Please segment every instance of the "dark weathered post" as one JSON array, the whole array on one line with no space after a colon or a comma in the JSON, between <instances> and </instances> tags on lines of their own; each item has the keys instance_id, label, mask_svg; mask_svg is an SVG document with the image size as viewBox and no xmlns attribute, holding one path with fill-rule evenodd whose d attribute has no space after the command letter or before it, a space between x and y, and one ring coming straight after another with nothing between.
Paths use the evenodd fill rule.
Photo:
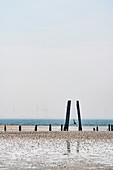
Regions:
<instances>
[{"instance_id":1,"label":"dark weathered post","mask_svg":"<svg viewBox=\"0 0 113 170\"><path fill-rule=\"evenodd\" d=\"M6 125L4 125L4 131L6 131Z\"/></svg>"},{"instance_id":2,"label":"dark weathered post","mask_svg":"<svg viewBox=\"0 0 113 170\"><path fill-rule=\"evenodd\" d=\"M49 131L51 131L52 130L51 125L50 123L49 127Z\"/></svg>"},{"instance_id":3,"label":"dark weathered post","mask_svg":"<svg viewBox=\"0 0 113 170\"><path fill-rule=\"evenodd\" d=\"M35 131L37 131L37 125L35 125Z\"/></svg>"},{"instance_id":4,"label":"dark weathered post","mask_svg":"<svg viewBox=\"0 0 113 170\"><path fill-rule=\"evenodd\" d=\"M21 125L19 125L19 131L21 131Z\"/></svg>"},{"instance_id":5,"label":"dark weathered post","mask_svg":"<svg viewBox=\"0 0 113 170\"><path fill-rule=\"evenodd\" d=\"M79 101L76 101L77 110L78 118L79 127L78 128L79 131L82 131L81 119L80 112Z\"/></svg>"},{"instance_id":6,"label":"dark weathered post","mask_svg":"<svg viewBox=\"0 0 113 170\"><path fill-rule=\"evenodd\" d=\"M95 131L95 128L93 128L93 131Z\"/></svg>"},{"instance_id":7,"label":"dark weathered post","mask_svg":"<svg viewBox=\"0 0 113 170\"><path fill-rule=\"evenodd\" d=\"M110 131L110 124L108 124L108 131Z\"/></svg>"},{"instance_id":8,"label":"dark weathered post","mask_svg":"<svg viewBox=\"0 0 113 170\"><path fill-rule=\"evenodd\" d=\"M68 131L69 127L69 123L70 113L71 102L72 101L68 100L67 107L66 118L64 127L64 131Z\"/></svg>"},{"instance_id":9,"label":"dark weathered post","mask_svg":"<svg viewBox=\"0 0 113 170\"><path fill-rule=\"evenodd\" d=\"M111 125L111 131L113 131L113 125Z\"/></svg>"},{"instance_id":10,"label":"dark weathered post","mask_svg":"<svg viewBox=\"0 0 113 170\"><path fill-rule=\"evenodd\" d=\"M96 128L96 131L98 131L98 125Z\"/></svg>"},{"instance_id":11,"label":"dark weathered post","mask_svg":"<svg viewBox=\"0 0 113 170\"><path fill-rule=\"evenodd\" d=\"M63 131L63 124L61 124L61 131Z\"/></svg>"}]
</instances>

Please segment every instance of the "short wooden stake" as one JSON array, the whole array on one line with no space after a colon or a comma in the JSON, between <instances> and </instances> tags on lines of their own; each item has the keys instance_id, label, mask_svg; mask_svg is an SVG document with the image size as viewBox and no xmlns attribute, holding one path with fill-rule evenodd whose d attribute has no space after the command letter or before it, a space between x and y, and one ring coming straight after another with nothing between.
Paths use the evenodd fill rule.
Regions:
<instances>
[{"instance_id":1,"label":"short wooden stake","mask_svg":"<svg viewBox=\"0 0 113 170\"><path fill-rule=\"evenodd\" d=\"M6 125L4 125L4 131L6 131Z\"/></svg>"},{"instance_id":2,"label":"short wooden stake","mask_svg":"<svg viewBox=\"0 0 113 170\"><path fill-rule=\"evenodd\" d=\"M35 125L35 131L37 131L37 125Z\"/></svg>"},{"instance_id":3,"label":"short wooden stake","mask_svg":"<svg viewBox=\"0 0 113 170\"><path fill-rule=\"evenodd\" d=\"M110 128L110 124L108 124L108 131L112 130Z\"/></svg>"},{"instance_id":4,"label":"short wooden stake","mask_svg":"<svg viewBox=\"0 0 113 170\"><path fill-rule=\"evenodd\" d=\"M93 131L95 131L95 128L93 128Z\"/></svg>"},{"instance_id":5,"label":"short wooden stake","mask_svg":"<svg viewBox=\"0 0 113 170\"><path fill-rule=\"evenodd\" d=\"M61 131L63 131L63 124L61 124Z\"/></svg>"},{"instance_id":6,"label":"short wooden stake","mask_svg":"<svg viewBox=\"0 0 113 170\"><path fill-rule=\"evenodd\" d=\"M96 128L96 131L98 131L98 125Z\"/></svg>"},{"instance_id":7,"label":"short wooden stake","mask_svg":"<svg viewBox=\"0 0 113 170\"><path fill-rule=\"evenodd\" d=\"M51 123L49 126L49 131L51 131L52 130Z\"/></svg>"},{"instance_id":8,"label":"short wooden stake","mask_svg":"<svg viewBox=\"0 0 113 170\"><path fill-rule=\"evenodd\" d=\"M111 125L111 131L113 131L113 125Z\"/></svg>"},{"instance_id":9,"label":"short wooden stake","mask_svg":"<svg viewBox=\"0 0 113 170\"><path fill-rule=\"evenodd\" d=\"M19 131L21 131L21 125L19 125Z\"/></svg>"}]
</instances>

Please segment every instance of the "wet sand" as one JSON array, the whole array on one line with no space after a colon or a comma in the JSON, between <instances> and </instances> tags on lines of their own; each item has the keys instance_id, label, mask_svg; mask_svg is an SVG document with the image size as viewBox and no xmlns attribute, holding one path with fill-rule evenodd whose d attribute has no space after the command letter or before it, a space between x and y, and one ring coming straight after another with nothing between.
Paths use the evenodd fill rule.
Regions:
<instances>
[{"instance_id":1,"label":"wet sand","mask_svg":"<svg viewBox=\"0 0 113 170\"><path fill-rule=\"evenodd\" d=\"M66 132L54 131L50 132L46 131L41 131L37 132L0 132L0 169L20 170L29 169L48 170L55 169L55 170L59 169L64 170L85 169L100 169L109 170L113 169L113 132L105 131L93 132L95 131L84 131L80 132L76 131L70 131Z\"/></svg>"}]
</instances>

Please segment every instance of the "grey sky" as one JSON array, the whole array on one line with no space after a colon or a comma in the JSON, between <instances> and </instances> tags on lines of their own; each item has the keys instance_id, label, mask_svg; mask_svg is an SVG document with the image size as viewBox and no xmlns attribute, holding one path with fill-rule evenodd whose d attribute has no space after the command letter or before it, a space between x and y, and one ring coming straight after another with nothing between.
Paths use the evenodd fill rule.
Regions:
<instances>
[{"instance_id":1,"label":"grey sky","mask_svg":"<svg viewBox=\"0 0 113 170\"><path fill-rule=\"evenodd\" d=\"M83 118L113 118L113 39L113 0L41 0L22 0L18 1L12 0L0 0L0 117L13 118L22 117L31 118L63 118L65 114L66 101L71 98L72 102L72 118L76 118L75 109L75 104L76 98L80 100L82 115Z\"/></svg>"}]
</instances>

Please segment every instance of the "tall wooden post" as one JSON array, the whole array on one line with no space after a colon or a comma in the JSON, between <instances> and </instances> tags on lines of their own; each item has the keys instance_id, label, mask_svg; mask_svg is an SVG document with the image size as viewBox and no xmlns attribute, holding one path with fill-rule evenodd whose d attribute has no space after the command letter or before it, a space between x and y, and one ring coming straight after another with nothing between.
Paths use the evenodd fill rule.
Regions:
<instances>
[{"instance_id":1,"label":"tall wooden post","mask_svg":"<svg viewBox=\"0 0 113 170\"><path fill-rule=\"evenodd\" d=\"M69 99L67 105L66 118L64 127L64 131L68 131L69 127L69 123L70 113L71 101Z\"/></svg>"},{"instance_id":2,"label":"tall wooden post","mask_svg":"<svg viewBox=\"0 0 113 170\"><path fill-rule=\"evenodd\" d=\"M79 127L78 128L79 131L82 131L81 119L80 112L79 101L76 101L77 110L78 118Z\"/></svg>"}]
</instances>

